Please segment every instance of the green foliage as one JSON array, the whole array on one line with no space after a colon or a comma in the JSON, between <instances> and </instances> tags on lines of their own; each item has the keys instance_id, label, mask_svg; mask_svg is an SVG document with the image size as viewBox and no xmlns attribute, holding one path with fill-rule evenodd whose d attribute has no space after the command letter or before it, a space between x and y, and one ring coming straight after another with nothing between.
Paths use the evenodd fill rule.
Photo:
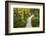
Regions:
<instances>
[{"instance_id":1,"label":"green foliage","mask_svg":"<svg viewBox=\"0 0 46 36\"><path fill-rule=\"evenodd\" d=\"M33 14L35 15L35 20L33 17L32 20L32 27L38 27L39 25L39 9L26 8L15 8L13 9L14 13L14 17L13 15L14 19L13 22L14 20L14 28L26 27L27 19L27 18Z\"/></svg>"}]
</instances>

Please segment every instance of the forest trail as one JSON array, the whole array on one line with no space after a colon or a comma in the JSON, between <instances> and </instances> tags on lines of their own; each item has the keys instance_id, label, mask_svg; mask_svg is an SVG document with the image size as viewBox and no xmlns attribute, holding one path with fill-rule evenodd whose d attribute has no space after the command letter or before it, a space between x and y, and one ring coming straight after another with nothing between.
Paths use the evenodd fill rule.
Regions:
<instances>
[{"instance_id":1,"label":"forest trail","mask_svg":"<svg viewBox=\"0 0 46 36\"><path fill-rule=\"evenodd\" d=\"M33 15L29 17L28 16L26 27L32 27L31 20L33 16L34 18L34 15Z\"/></svg>"}]
</instances>

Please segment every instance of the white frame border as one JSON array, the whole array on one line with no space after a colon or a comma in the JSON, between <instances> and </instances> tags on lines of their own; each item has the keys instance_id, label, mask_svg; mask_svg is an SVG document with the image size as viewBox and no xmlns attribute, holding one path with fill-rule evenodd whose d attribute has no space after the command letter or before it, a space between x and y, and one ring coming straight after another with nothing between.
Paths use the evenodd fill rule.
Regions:
<instances>
[{"instance_id":1,"label":"white frame border","mask_svg":"<svg viewBox=\"0 0 46 36\"><path fill-rule=\"evenodd\" d=\"M43 22L42 24L43 20L43 10L42 12L43 8L43 5L31 4L23 4L15 3L17 4L13 3L9 3L9 15L10 13L9 17L10 21L9 23L10 27L9 25L10 30L9 28L9 33L13 33L17 32L15 33L22 32L28 32L39 31L43 31ZM36 27L32 28L34 27L30 28L13 28L13 10L14 6L16 8L36 8L40 9L40 27L37 27L35 28ZM38 31L38 29L39 29L39 30Z\"/></svg>"}]
</instances>

